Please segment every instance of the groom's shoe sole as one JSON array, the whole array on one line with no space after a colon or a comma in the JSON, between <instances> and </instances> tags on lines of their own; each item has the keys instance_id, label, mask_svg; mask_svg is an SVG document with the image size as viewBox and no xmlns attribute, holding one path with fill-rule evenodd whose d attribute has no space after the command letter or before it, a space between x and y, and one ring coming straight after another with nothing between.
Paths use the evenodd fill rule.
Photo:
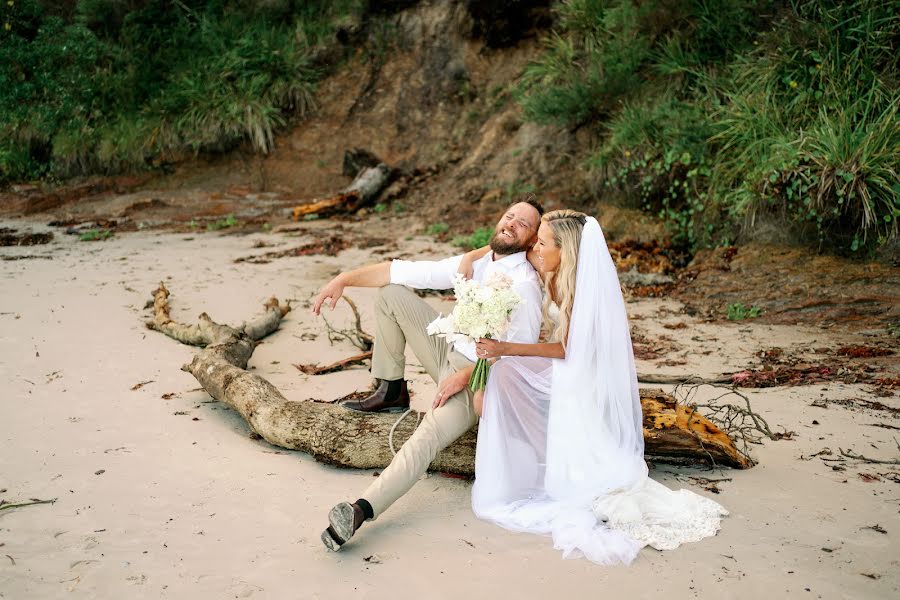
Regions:
<instances>
[{"instance_id":1,"label":"groom's shoe sole","mask_svg":"<svg viewBox=\"0 0 900 600\"><path fill-rule=\"evenodd\" d=\"M341 502L333 507L329 513L329 529L334 533L333 537L342 545L352 538L355 532L354 523L354 510L351 504L347 502Z\"/></svg>"},{"instance_id":2,"label":"groom's shoe sole","mask_svg":"<svg viewBox=\"0 0 900 600\"><path fill-rule=\"evenodd\" d=\"M332 527L328 527L321 535L321 540L328 550L335 552L340 550L344 542L340 541L337 536Z\"/></svg>"}]
</instances>

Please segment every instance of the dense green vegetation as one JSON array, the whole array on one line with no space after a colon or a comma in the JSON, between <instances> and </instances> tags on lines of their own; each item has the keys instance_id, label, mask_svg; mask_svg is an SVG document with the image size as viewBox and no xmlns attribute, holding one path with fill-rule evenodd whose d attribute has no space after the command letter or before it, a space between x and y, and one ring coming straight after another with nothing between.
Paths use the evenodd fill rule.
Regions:
<instances>
[{"instance_id":1,"label":"dense green vegetation","mask_svg":"<svg viewBox=\"0 0 900 600\"><path fill-rule=\"evenodd\" d=\"M587 164L602 197L629 202L659 215L670 227L675 241L693 247L732 242L743 227L761 218L791 224L797 234L826 247L851 252L868 251L898 234L900 211L900 88L899 3L874 0L564 0L555 4L556 20L541 57L526 69L517 94L528 120L594 130L600 140ZM201 151L223 151L247 140L259 152L271 150L274 130L311 108L316 82L324 75L321 51L343 18L365 12L366 0L0 0L0 182L91 173L109 173L172 162Z\"/></svg>"},{"instance_id":2,"label":"dense green vegetation","mask_svg":"<svg viewBox=\"0 0 900 600\"><path fill-rule=\"evenodd\" d=\"M271 149L274 130L291 114L302 114L311 106L315 84L322 74L312 58L317 47L333 35L336 20L356 8L358 0L321 0L269 2L210 0L83 0L64 2L0 0L0 181L96 172L110 172L183 157L188 152L226 149L245 139L261 152Z\"/></svg>"},{"instance_id":3,"label":"dense green vegetation","mask_svg":"<svg viewBox=\"0 0 900 600\"><path fill-rule=\"evenodd\" d=\"M538 122L596 128L603 140L588 163L605 196L616 196L658 213L669 224L676 240L692 246L730 242L742 226L768 212L794 225L797 231L828 247L853 251L873 247L897 234L900 215L900 139L898 78L900 15L897 2L817 0L569 0L558 4L558 28L547 40L544 55L527 69L519 94L527 117Z\"/></svg>"}]
</instances>

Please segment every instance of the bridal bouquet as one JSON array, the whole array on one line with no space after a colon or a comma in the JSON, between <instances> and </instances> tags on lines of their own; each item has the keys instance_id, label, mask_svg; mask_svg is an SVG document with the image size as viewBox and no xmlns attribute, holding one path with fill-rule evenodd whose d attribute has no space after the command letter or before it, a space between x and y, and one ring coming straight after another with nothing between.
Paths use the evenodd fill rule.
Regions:
<instances>
[{"instance_id":1,"label":"bridal bouquet","mask_svg":"<svg viewBox=\"0 0 900 600\"><path fill-rule=\"evenodd\" d=\"M427 333L445 338L450 345L457 341L473 341L479 338L487 338L496 339L504 334L508 328L513 310L523 301L512 288L512 282L508 277L498 274L491 275L482 283L464 278L461 274L457 274L454 283L454 288L457 304L451 314L445 317L441 315L427 326ZM478 391L485 387L490 366L486 359L478 359L468 384L471 391Z\"/></svg>"}]
</instances>

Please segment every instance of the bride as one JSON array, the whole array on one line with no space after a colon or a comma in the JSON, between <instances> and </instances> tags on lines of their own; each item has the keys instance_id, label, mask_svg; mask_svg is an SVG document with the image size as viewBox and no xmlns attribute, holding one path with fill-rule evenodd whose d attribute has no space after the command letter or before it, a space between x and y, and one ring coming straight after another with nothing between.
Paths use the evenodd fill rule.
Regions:
<instances>
[{"instance_id":1,"label":"bride","mask_svg":"<svg viewBox=\"0 0 900 600\"><path fill-rule=\"evenodd\" d=\"M476 477L471 498L475 515L511 530L549 535L564 557L585 557L598 564L630 563L645 544L663 551L716 534L726 510L716 503L687 490L673 491L649 478L643 454L642 414L627 316L615 268L597 220L569 209L544 214L534 250L535 262L546 282L545 315L556 324L549 343L519 344L483 339L477 343L478 358L499 358L492 367L483 398L476 398L476 409L481 414L476 453Z\"/></svg>"}]
</instances>

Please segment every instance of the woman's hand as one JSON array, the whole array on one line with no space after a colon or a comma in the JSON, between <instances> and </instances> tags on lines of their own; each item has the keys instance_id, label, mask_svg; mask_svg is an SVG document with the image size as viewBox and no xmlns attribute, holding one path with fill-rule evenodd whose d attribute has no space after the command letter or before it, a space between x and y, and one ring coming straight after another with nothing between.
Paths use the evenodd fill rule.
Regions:
<instances>
[{"instance_id":1,"label":"woman's hand","mask_svg":"<svg viewBox=\"0 0 900 600\"><path fill-rule=\"evenodd\" d=\"M465 389L467 385L474 367L457 371L446 378L439 383L437 393L433 402L433 408L437 408L441 406L454 395Z\"/></svg>"},{"instance_id":2,"label":"woman's hand","mask_svg":"<svg viewBox=\"0 0 900 600\"><path fill-rule=\"evenodd\" d=\"M463 255L462 259L458 268L458 273L462 274L465 279L472 279L474 272L474 263L486 255L490 250L490 246L484 246L484 247L472 250Z\"/></svg>"},{"instance_id":3,"label":"woman's hand","mask_svg":"<svg viewBox=\"0 0 900 600\"><path fill-rule=\"evenodd\" d=\"M476 354L477 358L482 359L496 358L505 355L509 355L509 346L506 342L502 342L486 338L481 338L476 341Z\"/></svg>"},{"instance_id":4,"label":"woman's hand","mask_svg":"<svg viewBox=\"0 0 900 600\"><path fill-rule=\"evenodd\" d=\"M464 255L462 260L458 268L458 273L462 274L464 278L468 280L472 279L474 270L473 266L476 259L471 252Z\"/></svg>"}]
</instances>

